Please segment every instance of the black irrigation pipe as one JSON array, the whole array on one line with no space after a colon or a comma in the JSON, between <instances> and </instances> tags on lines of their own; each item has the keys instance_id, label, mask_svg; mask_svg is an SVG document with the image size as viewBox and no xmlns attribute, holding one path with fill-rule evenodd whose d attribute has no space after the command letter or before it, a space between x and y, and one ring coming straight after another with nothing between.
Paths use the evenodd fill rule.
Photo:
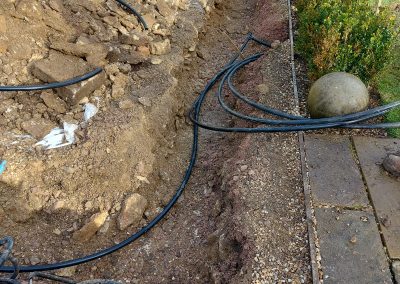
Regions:
<instances>
[{"instance_id":1,"label":"black irrigation pipe","mask_svg":"<svg viewBox=\"0 0 400 284\"><path fill-rule=\"evenodd\" d=\"M125 240L115 245L95 253L79 258L61 262L51 264L24 266L19 266L19 272L37 272L61 269L86 263L95 260L113 253L127 246L142 236L150 230L165 217L181 196L189 180L197 159L198 139L199 128L197 124L193 124L193 139L190 160L189 164L182 181L176 192L164 209L151 221L147 225ZM202 93L207 94L211 89L223 75L234 64L231 63L222 69L206 86ZM0 266L0 272L9 273L14 272L15 268L8 266ZM243 51L253 36L248 36L240 51ZM236 54L231 62L234 62L241 54ZM200 107L195 117L197 119L200 111ZM195 105L200 106L196 100Z\"/></svg>"},{"instance_id":2,"label":"black irrigation pipe","mask_svg":"<svg viewBox=\"0 0 400 284\"><path fill-rule=\"evenodd\" d=\"M130 5L125 1L123 0L114 0L117 1L119 3L129 11L137 17L140 22L147 31L148 27L148 26L146 22L143 17L142 17L140 13L139 13Z\"/></svg>"},{"instance_id":3,"label":"black irrigation pipe","mask_svg":"<svg viewBox=\"0 0 400 284\"><path fill-rule=\"evenodd\" d=\"M337 127L366 129L389 128L400 128L400 122L391 123L369 124L358 124L358 123L384 114L394 108L400 106L400 101L395 102L387 105L364 111L352 114L327 118L313 119L292 115L255 102L242 95L235 87L232 82L233 76L243 67L259 59L264 54L258 53L247 58L232 65L223 77L219 85L217 93L218 100L222 108L230 114L246 121L255 122L268 125L268 127L256 126L258 127L230 127L230 128L211 125L202 122L193 115L196 114L197 108L193 107L189 115L192 122L203 128L219 132L259 133L305 131L329 128ZM230 91L238 98L249 105L267 114L276 116L287 119L281 120L267 119L262 117L248 116L232 109L224 102L223 95L224 86L227 81ZM207 94L202 93L196 103L201 105ZM262 43L262 41L255 41L258 43Z\"/></svg>"},{"instance_id":4,"label":"black irrigation pipe","mask_svg":"<svg viewBox=\"0 0 400 284\"><path fill-rule=\"evenodd\" d=\"M76 84L87 80L97 75L103 71L103 68L97 68L92 71L78 77L72 78L62 82L56 82L47 84L39 85L30 85L8 86L0 86L0 92L26 91L33 91L46 90L51 89L60 88ZM114 0L126 9L137 17L140 22L147 31L148 25L142 16L129 4L123 0Z\"/></svg>"},{"instance_id":5,"label":"black irrigation pipe","mask_svg":"<svg viewBox=\"0 0 400 284\"><path fill-rule=\"evenodd\" d=\"M81 76L66 80L66 81L50 83L49 84L37 85L32 85L10 86L0 86L0 92L19 91L32 91L45 90L65 87L85 81L97 75L103 71L103 69L101 68L96 68L96 69L92 71Z\"/></svg>"},{"instance_id":6,"label":"black irrigation pipe","mask_svg":"<svg viewBox=\"0 0 400 284\"><path fill-rule=\"evenodd\" d=\"M19 267L21 272L29 272L55 270L86 263L113 253L127 246L145 234L161 221L169 212L182 194L189 180L197 159L199 127L205 128L210 130L226 132L246 132L250 133L269 132L282 132L310 130L333 127L352 127L351 123L355 123L361 121L380 115L399 105L400 103L395 103L388 106L380 107L357 114L327 119L316 120L304 118L298 116L292 117L288 114L266 107L260 108L267 113L283 117L288 117L292 119L298 120L298 124L286 126L288 124L292 124L291 120L283 120L278 123L284 125L277 127L237 128L228 128L209 125L199 122L202 105L208 93L218 82L222 78L218 91L218 96L221 98L223 87L227 80L233 76L238 70L260 58L263 54L256 54L244 60L236 61L246 48L249 42L252 41L270 48L272 45L268 42L254 38L250 33L241 48L240 53L236 54L230 62L209 81L194 103L189 115L190 119L194 122L193 127L193 139L190 160L189 164L182 181L176 192L164 209L151 221L147 225L125 240L118 244L92 254L79 258L51 264L24 266ZM354 127L362 128L393 127L400 127L400 123L387 123L389 124L367 125L354 125ZM14 272L14 267L4 266L0 268L0 272ZM244 117L240 114L238 116L247 120L254 121L252 117ZM238 94L232 83L230 87L232 92ZM236 115L238 112L229 111ZM263 123L269 123L266 119Z\"/></svg>"}]
</instances>

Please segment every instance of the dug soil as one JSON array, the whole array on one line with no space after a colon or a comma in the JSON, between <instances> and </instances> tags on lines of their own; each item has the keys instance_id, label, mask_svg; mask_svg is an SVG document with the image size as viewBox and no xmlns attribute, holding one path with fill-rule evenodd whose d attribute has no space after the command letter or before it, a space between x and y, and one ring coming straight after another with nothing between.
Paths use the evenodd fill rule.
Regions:
<instances>
[{"instance_id":1,"label":"dug soil","mask_svg":"<svg viewBox=\"0 0 400 284\"><path fill-rule=\"evenodd\" d=\"M173 195L183 176L189 160L192 140L192 125L185 114L205 84L235 53L248 32L252 32L258 37L283 42L276 49L264 50L268 54L237 77L237 85L252 96L287 111L293 110L295 105L290 80L287 4L285 0L251 1L150 1L145 5L131 2L151 25L150 31L144 31L135 18L110 1L17 1L7 0L0 4L0 23L6 23L5 28L0 27L0 84L6 85L39 83L34 71L37 63L53 54L78 58L90 67L105 67L104 82L98 84L97 89L74 101L61 92L2 93L0 100L0 159L7 161L7 169L0 177L0 236L11 235L15 240L14 255L21 265L47 264L83 256L118 243L139 229L159 213ZM310 265L297 135L264 134L260 136L216 133L201 130L198 160L188 187L176 205L165 219L143 237L125 249L96 261L55 272L78 280L85 280L97 278L114 279L123 283L310 283ZM54 127L61 126L65 122L79 124L74 145L58 149L46 150L35 144ZM237 123L219 109L211 91L211 98L205 103L203 121L231 127ZM88 102L98 107L99 111L90 121L83 121L84 108ZM142 201L134 203L135 221L126 216L133 195ZM96 217L99 222L93 231L86 228Z\"/></svg>"}]
</instances>

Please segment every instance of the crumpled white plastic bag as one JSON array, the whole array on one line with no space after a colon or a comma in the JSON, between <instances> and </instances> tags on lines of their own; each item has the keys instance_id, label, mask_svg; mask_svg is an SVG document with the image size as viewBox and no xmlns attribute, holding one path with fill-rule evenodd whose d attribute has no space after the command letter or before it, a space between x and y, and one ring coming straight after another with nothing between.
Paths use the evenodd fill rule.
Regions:
<instances>
[{"instance_id":1,"label":"crumpled white plastic bag","mask_svg":"<svg viewBox=\"0 0 400 284\"><path fill-rule=\"evenodd\" d=\"M63 128L55 128L39 142L34 145L37 146L43 146L46 150L58 148L70 145L75 143L75 131L80 127L76 124L73 124L65 122L63 124ZM84 122L88 122L90 119L96 115L99 109L94 104L88 103L84 107Z\"/></svg>"},{"instance_id":2,"label":"crumpled white plastic bag","mask_svg":"<svg viewBox=\"0 0 400 284\"><path fill-rule=\"evenodd\" d=\"M75 141L75 132L78 128L78 125L64 122L63 127L65 128L55 128L39 142L34 145L37 146L43 146L46 150L58 148L70 145L74 143Z\"/></svg>"},{"instance_id":3,"label":"crumpled white plastic bag","mask_svg":"<svg viewBox=\"0 0 400 284\"><path fill-rule=\"evenodd\" d=\"M90 103L86 103L88 104L85 104L84 119L85 122L89 121L89 120L97 114L98 110L98 108L94 105Z\"/></svg>"}]
</instances>

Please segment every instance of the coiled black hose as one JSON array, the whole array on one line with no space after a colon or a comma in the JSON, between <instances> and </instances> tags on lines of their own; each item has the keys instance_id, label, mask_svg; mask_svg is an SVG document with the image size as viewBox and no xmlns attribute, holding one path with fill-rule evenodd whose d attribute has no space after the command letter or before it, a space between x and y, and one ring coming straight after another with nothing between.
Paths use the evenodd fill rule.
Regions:
<instances>
[{"instance_id":1,"label":"coiled black hose","mask_svg":"<svg viewBox=\"0 0 400 284\"><path fill-rule=\"evenodd\" d=\"M230 132L245 132L249 133L270 132L284 132L310 130L333 127L381 128L394 127L400 127L400 123L395 123L368 125L352 124L381 115L393 108L399 106L399 102L355 114L333 118L316 120L306 118L299 116L295 116L264 106L258 104L247 99L238 92L230 81L230 90L238 95L239 98L262 110L267 113L286 118L288 120L280 120L276 123L269 120L257 121L266 124L276 124L284 126L272 127L246 128L228 128L209 125L205 124L200 121L201 108L206 97L209 92L218 82L221 79L218 92L219 100L227 111L239 117L254 122L254 118L243 115L228 108L223 102L221 94L224 86L227 80L236 74L238 70L260 58L263 54L256 54L238 62L240 52L234 56L230 62L209 81L194 103L189 115L190 119L194 122L193 127L193 138L191 154L189 164L182 181L176 192L164 209L151 221L147 225L125 240L120 243L95 253L79 258L57 263L31 266L23 266L19 267L21 272L30 272L60 269L85 263L108 255L122 249L142 236L156 225L165 217L181 196L189 180L197 159L199 127L215 131ZM250 33L239 51L243 52L251 40L266 47L271 47L270 42L259 40ZM0 272L13 272L13 267L1 266ZM295 125L291 125L293 120L298 120Z\"/></svg>"},{"instance_id":2,"label":"coiled black hose","mask_svg":"<svg viewBox=\"0 0 400 284\"><path fill-rule=\"evenodd\" d=\"M189 116L192 121L199 126L206 129L221 132L242 132L246 133L279 132L305 131L337 127L369 129L388 128L396 128L400 127L400 122L390 123L368 124L360 124L358 123L384 114L394 108L400 106L400 101L395 102L387 105L364 111L352 114L328 118L312 119L294 115L257 103L243 95L236 89L232 81L234 76L240 69L262 57L263 53L258 53L231 65L223 77L219 85L217 93L218 100L222 108L230 114L246 121L261 123L269 127L264 127L260 126L251 128L226 127L222 127L206 124L193 117L197 110L196 105L192 108ZM273 115L283 119L269 119L246 115L232 109L224 102L223 95L224 85L228 83L229 90L238 98L247 104L267 114ZM196 102L200 107L208 93L202 93ZM265 46L271 47L261 41L256 39L254 41Z\"/></svg>"},{"instance_id":3,"label":"coiled black hose","mask_svg":"<svg viewBox=\"0 0 400 284\"><path fill-rule=\"evenodd\" d=\"M15 258L11 256L12 251L14 244L14 240L10 237L6 237L2 239L0 239L0 248L4 246L5 247L1 253L0 256L0 268L5 263L8 261L14 266L10 267L13 268L9 272L13 274L8 278L6 279L0 277L0 283L18 283L15 280L19 273L19 269L18 264Z\"/></svg>"}]
</instances>

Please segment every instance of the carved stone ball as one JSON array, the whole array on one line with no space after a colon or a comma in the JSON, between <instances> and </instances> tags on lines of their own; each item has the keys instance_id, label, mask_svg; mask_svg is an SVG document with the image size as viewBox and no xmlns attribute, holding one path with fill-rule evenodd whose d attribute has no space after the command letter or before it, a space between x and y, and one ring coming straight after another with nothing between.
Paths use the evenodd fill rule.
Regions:
<instances>
[{"instance_id":1,"label":"carved stone ball","mask_svg":"<svg viewBox=\"0 0 400 284\"><path fill-rule=\"evenodd\" d=\"M369 101L369 93L364 83L357 77L351 74L343 72L334 72L325 75L316 81L311 87L308 98L308 109L312 118L331 117L349 114L361 111L367 108Z\"/></svg>"}]
</instances>

